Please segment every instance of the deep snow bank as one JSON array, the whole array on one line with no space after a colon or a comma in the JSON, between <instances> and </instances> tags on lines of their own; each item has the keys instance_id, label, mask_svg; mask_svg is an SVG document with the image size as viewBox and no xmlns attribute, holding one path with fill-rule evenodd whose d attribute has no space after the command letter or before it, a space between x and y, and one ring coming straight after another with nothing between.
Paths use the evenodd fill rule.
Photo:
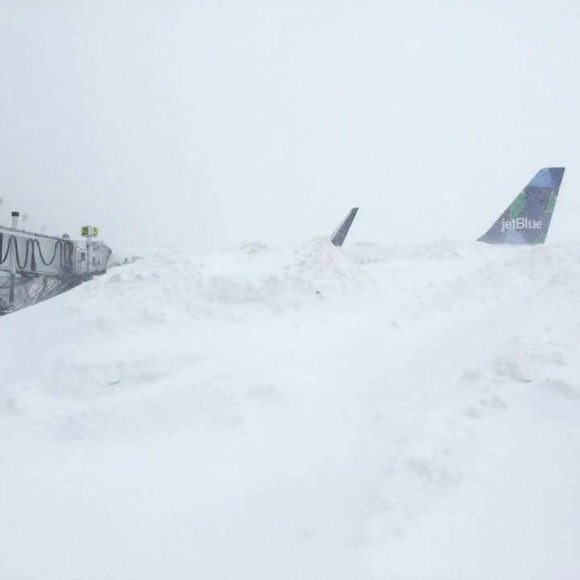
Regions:
<instances>
[{"instance_id":1,"label":"deep snow bank","mask_svg":"<svg viewBox=\"0 0 580 580\"><path fill-rule=\"evenodd\" d=\"M246 578L575 578L580 570L575 547L580 536L579 465L580 292L577 285L578 251L576 247L509 248L443 243L423 247L351 248L339 251L322 239L298 247L271 249L258 244L206 258L165 250L64 295L1 320L0 465L0 576L4 578Z\"/></svg>"}]
</instances>

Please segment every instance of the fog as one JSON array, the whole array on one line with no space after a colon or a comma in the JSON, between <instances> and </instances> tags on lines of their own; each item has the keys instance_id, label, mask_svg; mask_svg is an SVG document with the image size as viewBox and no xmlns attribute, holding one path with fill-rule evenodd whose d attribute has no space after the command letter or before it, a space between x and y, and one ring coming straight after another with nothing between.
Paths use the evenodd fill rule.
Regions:
<instances>
[{"instance_id":1,"label":"fog","mask_svg":"<svg viewBox=\"0 0 580 580\"><path fill-rule=\"evenodd\" d=\"M0 223L8 224L11 208L27 214L26 230L78 234L81 224L99 225L103 237L114 249L129 250L179 244L202 252L255 240L272 243L302 240L330 232L353 204L362 207L351 236L354 241L413 243L441 239L472 240L483 232L541 166L567 166L549 242L580 241L576 223L580 216L579 185L580 3L569 0L391 0L294 0L282 3L253 0L113 0L0 0L0 116L1 188Z\"/></svg>"}]
</instances>

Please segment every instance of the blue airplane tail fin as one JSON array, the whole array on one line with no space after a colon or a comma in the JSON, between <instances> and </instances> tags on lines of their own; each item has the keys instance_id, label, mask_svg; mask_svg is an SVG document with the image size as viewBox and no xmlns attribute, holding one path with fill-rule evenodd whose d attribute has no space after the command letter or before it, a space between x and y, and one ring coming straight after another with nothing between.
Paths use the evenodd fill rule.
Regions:
<instances>
[{"instance_id":1,"label":"blue airplane tail fin","mask_svg":"<svg viewBox=\"0 0 580 580\"><path fill-rule=\"evenodd\" d=\"M331 236L331 240L332 244L338 247L341 247L360 208L356 207L351 209L349 213L339 225L335 232Z\"/></svg>"},{"instance_id":2,"label":"blue airplane tail fin","mask_svg":"<svg viewBox=\"0 0 580 580\"><path fill-rule=\"evenodd\" d=\"M545 242L558 195L565 168L545 168L540 170L492 226L478 241L495 244L540 244Z\"/></svg>"}]
</instances>

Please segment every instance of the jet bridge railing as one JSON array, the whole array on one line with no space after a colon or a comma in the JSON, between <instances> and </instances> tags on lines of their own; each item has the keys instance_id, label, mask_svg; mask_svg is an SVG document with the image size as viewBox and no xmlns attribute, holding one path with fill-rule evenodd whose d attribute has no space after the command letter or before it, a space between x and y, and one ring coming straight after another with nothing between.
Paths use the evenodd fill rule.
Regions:
<instances>
[{"instance_id":1,"label":"jet bridge railing","mask_svg":"<svg viewBox=\"0 0 580 580\"><path fill-rule=\"evenodd\" d=\"M73 242L67 239L41 235L13 229L0 227L0 271L12 274L23 274L53 276L63 276L71 273L73 266Z\"/></svg>"}]
</instances>

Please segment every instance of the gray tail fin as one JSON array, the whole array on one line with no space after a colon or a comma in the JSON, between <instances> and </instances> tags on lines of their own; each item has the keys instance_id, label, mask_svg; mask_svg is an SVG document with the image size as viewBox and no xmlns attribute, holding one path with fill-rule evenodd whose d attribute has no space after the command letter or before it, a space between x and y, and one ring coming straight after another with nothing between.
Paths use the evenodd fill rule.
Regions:
<instances>
[{"instance_id":1,"label":"gray tail fin","mask_svg":"<svg viewBox=\"0 0 580 580\"><path fill-rule=\"evenodd\" d=\"M356 207L351 209L349 213L339 225L338 227L331 236L331 240L332 244L338 247L342 246L353 222L360 208Z\"/></svg>"},{"instance_id":2,"label":"gray tail fin","mask_svg":"<svg viewBox=\"0 0 580 580\"><path fill-rule=\"evenodd\" d=\"M556 203L565 168L545 168L540 170L506 210L483 236L478 241L495 244L539 244L544 243L549 229L551 219Z\"/></svg>"}]
</instances>

